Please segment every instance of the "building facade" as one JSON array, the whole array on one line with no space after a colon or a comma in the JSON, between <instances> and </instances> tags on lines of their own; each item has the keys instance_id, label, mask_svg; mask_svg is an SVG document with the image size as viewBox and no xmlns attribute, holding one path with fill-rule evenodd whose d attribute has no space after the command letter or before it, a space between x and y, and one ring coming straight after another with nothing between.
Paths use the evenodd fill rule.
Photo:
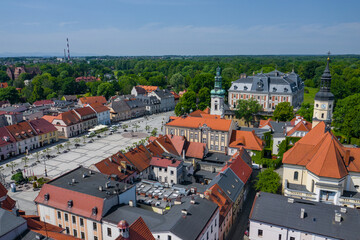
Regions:
<instances>
[{"instance_id":1,"label":"building facade","mask_svg":"<svg viewBox=\"0 0 360 240\"><path fill-rule=\"evenodd\" d=\"M254 99L262 106L264 111L273 111L278 104L282 102L288 102L295 108L300 107L304 98L304 84L300 77L293 71L289 75L276 70L268 73L261 73L251 76L241 75L240 79L233 82L228 92L228 100L231 111L232 110L236 109L237 101L241 99L243 100Z\"/></svg>"}]
</instances>

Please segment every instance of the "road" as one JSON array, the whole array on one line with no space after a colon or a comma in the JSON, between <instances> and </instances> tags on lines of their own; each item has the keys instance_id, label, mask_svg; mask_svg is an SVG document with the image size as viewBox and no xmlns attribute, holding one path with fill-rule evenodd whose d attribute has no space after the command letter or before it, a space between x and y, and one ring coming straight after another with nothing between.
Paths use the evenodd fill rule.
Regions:
<instances>
[{"instance_id":1,"label":"road","mask_svg":"<svg viewBox=\"0 0 360 240\"><path fill-rule=\"evenodd\" d=\"M248 224L248 221L250 213L256 193L255 189L251 186L246 200L244 203L243 207L243 211L239 213L239 215L232 227L226 239L229 240L236 240L245 239L244 234ZM254 170L251 181L252 184L252 182L255 178L259 172L258 170Z\"/></svg>"}]
</instances>

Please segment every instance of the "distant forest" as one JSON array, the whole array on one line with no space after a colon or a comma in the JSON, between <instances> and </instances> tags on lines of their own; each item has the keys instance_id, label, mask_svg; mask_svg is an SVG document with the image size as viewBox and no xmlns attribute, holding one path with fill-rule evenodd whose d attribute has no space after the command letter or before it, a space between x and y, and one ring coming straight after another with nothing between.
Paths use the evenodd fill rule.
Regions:
<instances>
[{"instance_id":1,"label":"distant forest","mask_svg":"<svg viewBox=\"0 0 360 240\"><path fill-rule=\"evenodd\" d=\"M165 56L161 57L94 57L74 58L71 63L58 63L55 58L34 59L28 58L1 58L0 75L0 82L7 82L10 87L6 89L0 89L0 100L9 100L13 102L32 102L43 99L59 98L64 95L84 95L88 96L103 95L107 98L116 94L129 94L133 86L138 84L159 86L163 88L171 88L177 92L186 89L191 90L197 94L201 91L202 95L208 93L214 84L215 71L218 66L222 67L223 87L226 91L230 86L232 81L237 80L242 72L251 75L261 71L269 72L275 69L284 72L290 72L294 70L303 80L306 86L310 88L318 88L321 76L325 68L327 56L188 56ZM356 94L353 98L359 99L355 96L360 96L360 55L336 55L330 56L331 60L330 68L332 76L331 90L335 97L336 102ZM25 86L24 81L29 78L26 73L22 73L18 79L14 81L10 80L6 73L7 66L3 64L10 62L17 66L37 67L41 70L42 74L35 77L29 85ZM75 78L80 76L91 76L100 77L101 81L87 83L83 82L76 82ZM21 88L20 92L14 88Z\"/></svg>"}]
</instances>

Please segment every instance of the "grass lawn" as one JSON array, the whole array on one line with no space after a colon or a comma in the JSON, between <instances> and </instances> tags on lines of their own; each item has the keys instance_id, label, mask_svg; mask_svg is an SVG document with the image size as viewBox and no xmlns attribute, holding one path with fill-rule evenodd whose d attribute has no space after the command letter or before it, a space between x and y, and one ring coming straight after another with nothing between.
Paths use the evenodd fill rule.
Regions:
<instances>
[{"instance_id":1,"label":"grass lawn","mask_svg":"<svg viewBox=\"0 0 360 240\"><path fill-rule=\"evenodd\" d=\"M304 92L304 103L310 103L312 106L314 102L315 95L319 90L318 88L306 87L305 86L305 91L307 90L310 92L308 93Z\"/></svg>"}]
</instances>

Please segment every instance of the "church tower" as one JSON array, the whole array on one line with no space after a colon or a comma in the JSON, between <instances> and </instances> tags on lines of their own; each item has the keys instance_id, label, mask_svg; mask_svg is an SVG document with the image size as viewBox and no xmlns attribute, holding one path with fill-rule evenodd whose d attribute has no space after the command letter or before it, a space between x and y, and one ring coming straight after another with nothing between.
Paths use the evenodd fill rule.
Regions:
<instances>
[{"instance_id":1,"label":"church tower","mask_svg":"<svg viewBox=\"0 0 360 240\"><path fill-rule=\"evenodd\" d=\"M215 89L211 90L211 107L210 114L213 115L220 115L222 118L224 115L224 101L225 91L226 90L222 89L222 78L220 74L221 70L219 66L216 70L216 72L214 88Z\"/></svg>"},{"instance_id":2,"label":"church tower","mask_svg":"<svg viewBox=\"0 0 360 240\"><path fill-rule=\"evenodd\" d=\"M328 56L327 60L327 64L323 74L321 78L320 87L320 89L318 93L316 93L314 101L314 108L312 124L312 128L314 128L319 122L323 121L327 124L330 124L332 119L332 115L334 104L334 95L330 92L331 76L330 72L329 67L330 58Z\"/></svg>"}]
</instances>

